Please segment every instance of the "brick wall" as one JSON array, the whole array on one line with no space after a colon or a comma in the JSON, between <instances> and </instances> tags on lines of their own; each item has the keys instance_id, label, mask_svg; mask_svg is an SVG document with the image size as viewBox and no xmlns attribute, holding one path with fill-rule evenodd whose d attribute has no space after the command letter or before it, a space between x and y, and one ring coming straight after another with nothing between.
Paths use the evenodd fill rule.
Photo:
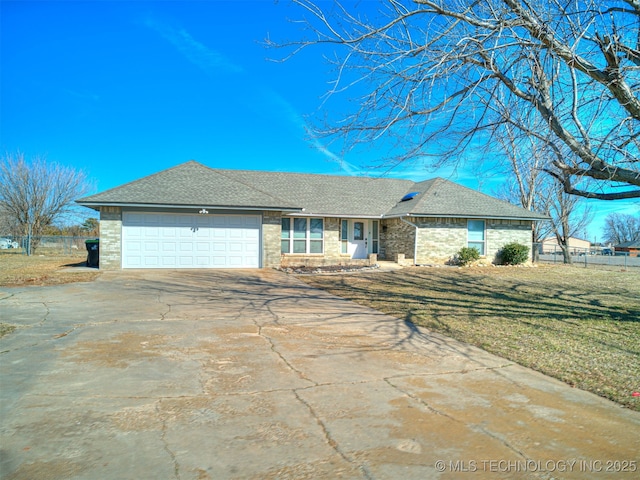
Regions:
<instances>
[{"instance_id":1,"label":"brick wall","mask_svg":"<svg viewBox=\"0 0 640 480\"><path fill-rule=\"evenodd\" d=\"M467 246L467 219L447 218L409 218L408 221L419 226L418 235L416 264L443 263L450 261L461 248ZM531 251L532 239L532 225L531 221L509 220L485 220L486 259L495 263L497 253L507 243L516 242L528 246Z\"/></svg>"},{"instance_id":2,"label":"brick wall","mask_svg":"<svg viewBox=\"0 0 640 480\"><path fill-rule=\"evenodd\" d=\"M339 264L342 258L341 252L340 233L340 219L336 218L324 218L324 253L325 257L330 263Z\"/></svg>"},{"instance_id":3,"label":"brick wall","mask_svg":"<svg viewBox=\"0 0 640 480\"><path fill-rule=\"evenodd\" d=\"M467 246L467 220L454 218L411 218L410 221L420 227L418 232L417 253L416 264L442 263L446 263L463 247Z\"/></svg>"},{"instance_id":4,"label":"brick wall","mask_svg":"<svg viewBox=\"0 0 640 480\"><path fill-rule=\"evenodd\" d=\"M100 207L100 233L99 256L99 268L102 270L117 270L121 268L121 247L122 225L122 211L120 207Z\"/></svg>"},{"instance_id":5,"label":"brick wall","mask_svg":"<svg viewBox=\"0 0 640 480\"><path fill-rule=\"evenodd\" d=\"M389 261L398 261L398 255L403 255L408 263L412 264L415 252L414 247L415 233L416 228L396 218L381 221L382 227L380 233L380 258Z\"/></svg>"},{"instance_id":6,"label":"brick wall","mask_svg":"<svg viewBox=\"0 0 640 480\"><path fill-rule=\"evenodd\" d=\"M496 256L498 252L504 245L512 242L516 242L525 245L529 247L529 261L532 257L532 221L519 220L487 220L486 226L487 256L491 261L496 261Z\"/></svg>"},{"instance_id":7,"label":"brick wall","mask_svg":"<svg viewBox=\"0 0 640 480\"><path fill-rule=\"evenodd\" d=\"M264 268L275 268L280 266L281 252L280 246L281 232L281 223L282 213L278 211L264 211L262 218L262 246L263 254L262 263Z\"/></svg>"}]
</instances>

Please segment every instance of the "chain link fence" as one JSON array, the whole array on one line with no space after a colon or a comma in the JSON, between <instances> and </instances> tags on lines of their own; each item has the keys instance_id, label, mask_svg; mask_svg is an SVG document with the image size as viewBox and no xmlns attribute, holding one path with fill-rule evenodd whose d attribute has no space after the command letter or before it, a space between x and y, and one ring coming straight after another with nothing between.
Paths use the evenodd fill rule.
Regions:
<instances>
[{"instance_id":1,"label":"chain link fence","mask_svg":"<svg viewBox=\"0 0 640 480\"><path fill-rule=\"evenodd\" d=\"M85 244L85 240L95 239L95 237L59 236L25 236L23 237L0 237L0 253L5 254L41 255L46 256L86 256L87 252Z\"/></svg>"},{"instance_id":2,"label":"chain link fence","mask_svg":"<svg viewBox=\"0 0 640 480\"><path fill-rule=\"evenodd\" d=\"M569 251L571 255L572 264L576 266L593 267L617 267L625 269L635 267L640 267L640 257L634 252L630 252L616 251L614 247L594 247L588 248L574 247L570 247ZM534 249L538 254L536 262L545 263L549 263L564 264L564 257L562 249L558 246L538 243L533 245Z\"/></svg>"}]
</instances>

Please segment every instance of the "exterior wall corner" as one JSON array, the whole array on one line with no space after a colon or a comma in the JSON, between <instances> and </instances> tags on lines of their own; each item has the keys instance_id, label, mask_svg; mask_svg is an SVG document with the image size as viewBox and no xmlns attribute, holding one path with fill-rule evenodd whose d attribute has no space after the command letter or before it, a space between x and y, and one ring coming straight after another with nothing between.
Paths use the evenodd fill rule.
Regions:
<instances>
[{"instance_id":1,"label":"exterior wall corner","mask_svg":"<svg viewBox=\"0 0 640 480\"><path fill-rule=\"evenodd\" d=\"M122 209L119 207L112 207L104 206L100 208L100 232L99 255L99 266L100 270L118 270L122 268Z\"/></svg>"},{"instance_id":2,"label":"exterior wall corner","mask_svg":"<svg viewBox=\"0 0 640 480\"><path fill-rule=\"evenodd\" d=\"M282 212L278 211L264 211L262 215L262 268L279 268L281 265L281 226Z\"/></svg>"}]
</instances>

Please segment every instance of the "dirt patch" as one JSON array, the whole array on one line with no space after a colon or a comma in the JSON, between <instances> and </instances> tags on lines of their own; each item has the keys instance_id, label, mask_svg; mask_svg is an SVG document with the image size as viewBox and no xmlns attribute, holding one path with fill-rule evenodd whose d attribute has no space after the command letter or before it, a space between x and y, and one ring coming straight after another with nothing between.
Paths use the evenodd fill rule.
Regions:
<instances>
[{"instance_id":1,"label":"dirt patch","mask_svg":"<svg viewBox=\"0 0 640 480\"><path fill-rule=\"evenodd\" d=\"M342 265L312 266L301 266L283 267L278 270L286 273L301 274L329 274L342 273L365 272L379 269L379 265L366 266L358 266L354 265L350 266Z\"/></svg>"},{"instance_id":2,"label":"dirt patch","mask_svg":"<svg viewBox=\"0 0 640 480\"><path fill-rule=\"evenodd\" d=\"M16 326L9 324L4 323L0 323L0 338L4 336L5 335L12 333L16 328Z\"/></svg>"}]
</instances>

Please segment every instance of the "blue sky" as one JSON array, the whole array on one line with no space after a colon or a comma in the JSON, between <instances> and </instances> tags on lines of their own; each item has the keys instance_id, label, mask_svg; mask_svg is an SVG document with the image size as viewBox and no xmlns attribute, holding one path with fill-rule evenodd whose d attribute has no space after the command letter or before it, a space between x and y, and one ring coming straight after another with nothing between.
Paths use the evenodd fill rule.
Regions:
<instances>
[{"instance_id":1,"label":"blue sky","mask_svg":"<svg viewBox=\"0 0 640 480\"><path fill-rule=\"evenodd\" d=\"M337 150L306 134L307 115L333 114L322 110L321 98L329 86L331 71L320 50L310 50L284 63L269 61L283 54L263 47L263 39L283 40L301 38L300 26L288 19L301 18L302 12L285 0L243 1L9 1L1 0L1 74L0 147L3 153L21 151L28 156L43 155L50 160L85 171L99 192L193 159L214 168L229 168L337 174L381 174L364 166L377 164L376 152L364 152L341 159ZM423 165L411 164L386 174L419 180L439 175L491 194L496 182L479 177L475 171L426 171ZM609 212L637 213L637 202L592 202L597 216L589 231L589 240L599 236L603 218ZM358 8L372 8L378 2L357 2Z\"/></svg>"}]
</instances>

